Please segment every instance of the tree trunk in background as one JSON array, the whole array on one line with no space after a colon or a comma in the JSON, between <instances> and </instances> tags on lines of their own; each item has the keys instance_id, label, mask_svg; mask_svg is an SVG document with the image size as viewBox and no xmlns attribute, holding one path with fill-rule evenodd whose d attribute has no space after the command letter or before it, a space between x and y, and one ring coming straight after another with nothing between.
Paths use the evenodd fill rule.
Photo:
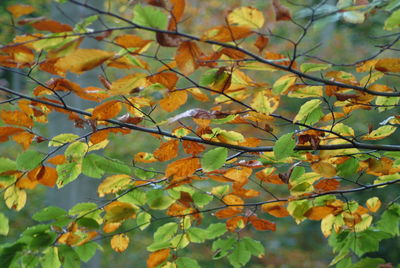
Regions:
<instances>
[{"instance_id":1,"label":"tree trunk in background","mask_svg":"<svg viewBox=\"0 0 400 268\"><path fill-rule=\"evenodd\" d=\"M96 190L99 182L97 180L80 175L75 181L60 189L55 188L48 190L46 198L46 205L58 206L67 210L71 208L78 203L83 202L96 202L98 199ZM52 7L52 17L58 21L72 25L76 23L89 15L88 10L67 2L67 3L58 6L59 8L55 6ZM75 128L72 122L68 120L66 115L61 114L50 116L49 121L49 136L52 137L62 133L74 133L81 136L89 130ZM90 72L81 75L78 77L69 73L68 78L84 87L92 85L94 81L97 81L97 74L94 72ZM79 107L84 109L91 106L85 105L85 101L71 94L65 98L66 103L74 107ZM100 267L100 255L98 251L95 256L88 263L84 263L81 267L92 268L96 268ZM88 40L83 41L82 47L90 46L92 48L99 46L96 40ZM103 1L99 0L96 0L96 6L100 7ZM74 17L66 17L65 14L74 14Z\"/></svg>"}]
</instances>

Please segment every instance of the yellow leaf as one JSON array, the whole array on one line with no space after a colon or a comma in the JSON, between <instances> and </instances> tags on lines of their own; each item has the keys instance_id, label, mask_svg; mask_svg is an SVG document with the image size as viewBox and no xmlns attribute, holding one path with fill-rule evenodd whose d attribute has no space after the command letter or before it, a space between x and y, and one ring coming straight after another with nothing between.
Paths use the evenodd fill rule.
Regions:
<instances>
[{"instance_id":1,"label":"yellow leaf","mask_svg":"<svg viewBox=\"0 0 400 268\"><path fill-rule=\"evenodd\" d=\"M247 26L247 27L255 29L260 28L264 25L264 17L262 13L262 12L255 8L251 7L239 7L230 12L227 17L229 24L236 24L240 26Z\"/></svg>"},{"instance_id":2,"label":"yellow leaf","mask_svg":"<svg viewBox=\"0 0 400 268\"><path fill-rule=\"evenodd\" d=\"M325 162L319 161L321 162L312 163L311 166L312 170L317 173L324 177L330 178L331 177L335 176L337 172L336 168L331 164L327 162Z\"/></svg>"},{"instance_id":3,"label":"yellow leaf","mask_svg":"<svg viewBox=\"0 0 400 268\"><path fill-rule=\"evenodd\" d=\"M115 193L125 188L132 183L131 177L128 175L122 174L118 174L120 175L116 175L110 176L103 180L103 181L98 187L98 193L99 197L104 197L105 194L108 194Z\"/></svg>"},{"instance_id":4,"label":"yellow leaf","mask_svg":"<svg viewBox=\"0 0 400 268\"><path fill-rule=\"evenodd\" d=\"M112 100L101 104L95 107L92 114L92 118L98 120L104 120L112 118L118 115L121 110L122 107L120 101L116 100Z\"/></svg>"},{"instance_id":5,"label":"yellow leaf","mask_svg":"<svg viewBox=\"0 0 400 268\"><path fill-rule=\"evenodd\" d=\"M369 198L366 202L366 205L368 209L372 212L377 212L381 206L381 201L376 197L371 197L373 198Z\"/></svg>"},{"instance_id":6,"label":"yellow leaf","mask_svg":"<svg viewBox=\"0 0 400 268\"><path fill-rule=\"evenodd\" d=\"M377 60L377 61L374 67L375 67L376 70L383 72L400 72L400 58L384 58L386 59L381 59Z\"/></svg>"},{"instance_id":7,"label":"yellow leaf","mask_svg":"<svg viewBox=\"0 0 400 268\"><path fill-rule=\"evenodd\" d=\"M128 247L129 243L129 237L125 234L118 234L113 236L110 242L112 249L117 252L121 252L125 251Z\"/></svg>"},{"instance_id":8,"label":"yellow leaf","mask_svg":"<svg viewBox=\"0 0 400 268\"><path fill-rule=\"evenodd\" d=\"M262 205L262 207L261 207L264 212L268 213L273 216L278 217L284 217L289 216L289 212L287 210L283 205L284 205L284 202L276 202L272 203L267 203Z\"/></svg>"},{"instance_id":9,"label":"yellow leaf","mask_svg":"<svg viewBox=\"0 0 400 268\"><path fill-rule=\"evenodd\" d=\"M114 201L106 206L104 209L106 212L106 216L105 214L104 218L107 223L114 222L120 222L125 220L131 218L135 217L135 208L129 203L122 202L118 201Z\"/></svg>"},{"instance_id":10,"label":"yellow leaf","mask_svg":"<svg viewBox=\"0 0 400 268\"><path fill-rule=\"evenodd\" d=\"M261 91L256 93L253 100L251 104L251 107L255 109L256 111L267 115L272 113L278 108L279 104L279 98L277 97L269 97L264 94L265 93Z\"/></svg>"},{"instance_id":11,"label":"yellow leaf","mask_svg":"<svg viewBox=\"0 0 400 268\"><path fill-rule=\"evenodd\" d=\"M395 126L387 125L383 126L382 126L377 129L366 135L362 136L362 139L367 140L377 140L382 139L394 133L397 129Z\"/></svg>"},{"instance_id":12,"label":"yellow leaf","mask_svg":"<svg viewBox=\"0 0 400 268\"><path fill-rule=\"evenodd\" d=\"M321 224L321 230L324 236L324 237L328 237L332 232L333 225L335 222L335 216L332 214L330 214L328 215L322 219Z\"/></svg>"},{"instance_id":13,"label":"yellow leaf","mask_svg":"<svg viewBox=\"0 0 400 268\"><path fill-rule=\"evenodd\" d=\"M105 61L110 58L115 54L115 53L102 50L94 49L78 49L64 57L61 58L56 62L55 67L60 70L67 71L80 74L81 73L94 68L100 65Z\"/></svg>"},{"instance_id":14,"label":"yellow leaf","mask_svg":"<svg viewBox=\"0 0 400 268\"><path fill-rule=\"evenodd\" d=\"M19 188L15 186L11 186L6 189L4 193L4 199L6 204L8 208L13 209L17 211L21 210L25 205L27 196L25 191L20 189Z\"/></svg>"}]
</instances>

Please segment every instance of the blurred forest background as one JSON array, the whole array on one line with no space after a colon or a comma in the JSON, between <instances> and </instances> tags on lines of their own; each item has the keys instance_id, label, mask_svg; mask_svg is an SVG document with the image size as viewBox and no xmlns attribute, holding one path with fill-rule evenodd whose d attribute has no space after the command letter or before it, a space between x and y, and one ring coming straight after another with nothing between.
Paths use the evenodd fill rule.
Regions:
<instances>
[{"instance_id":1,"label":"blurred forest background","mask_svg":"<svg viewBox=\"0 0 400 268\"><path fill-rule=\"evenodd\" d=\"M325 12L307 34L301 46L302 51L318 46L312 53L319 57L340 64L349 64L374 54L387 40L383 38L382 25L388 14L381 10L372 15L362 25L347 23L339 12L335 12L337 0L329 1L324 4ZM261 232L251 235L264 244L266 250L264 259L253 259L247 267L326 267L333 255L320 230L320 222L307 221L297 225L292 218L275 219L278 227L276 232ZM253 6L265 12L266 25L277 37L272 37L266 50L291 55L292 46L280 36L296 40L301 33L298 27L290 23L275 23L271 0L211 0L207 1L187 0L186 21L181 31L197 35L202 33L197 31L224 23L222 15L228 10L241 6ZM7 239L18 236L21 231L33 221L31 217L34 212L48 205L55 205L67 209L79 202L97 202L95 187L99 181L83 177L57 192L57 188L46 192L43 186L29 192L29 204L20 212L9 211L1 201L0 208L10 218L13 232ZM98 252L96 258L87 263L84 267L122 267L144 267L147 253L142 250L151 242L152 233L157 227L153 226L143 231L137 230L129 234L132 242L128 250L123 253L117 253L111 250L108 239L102 240L103 250ZM113 139L105 154L129 163L134 152L154 150L158 145L157 140L139 133L133 135L119 136ZM47 16L68 24L74 25L92 13L68 3L61 4L46 0L34 0L24 2L36 7L37 16ZM29 27L13 27L11 16L6 12L6 7L23 1L0 0L0 44L10 43L13 36L30 32ZM211 261L212 253L209 243L189 246L184 253L198 260L202 267L228 267L228 263L221 260L217 262ZM126 17L131 17L133 5L140 1L116 0L92 0L88 2ZM379 113L373 110L369 111L359 110L346 122L354 128L366 129L365 125L358 123L367 121L374 126L386 118L384 113ZM35 86L16 73L0 71L0 83L16 90L28 92ZM379 253L374 253L373 257L378 255L395 264L400 262L400 240L383 240ZM307 14L300 4L317 5L322 1L293 0L293 2L281 1L295 13L293 17L301 24L307 23ZM46 131L52 135L56 133L71 132L72 128L61 118L58 118L46 126ZM0 156L15 158L20 149L18 144L0 143ZM99 84L96 73L73 78L84 86ZM391 201L397 194L393 192L397 187L388 187L392 189L375 192L384 201ZM94 41L85 41L83 47L101 46L106 49L107 44ZM370 193L361 192L357 198L362 202L370 197ZM35 77L45 82L49 77L44 73L35 73ZM291 99L286 98L287 115L291 115ZM269 72L265 82L271 83L275 77ZM187 109L190 105L190 100L181 110ZM216 221L211 216L204 221ZM0 243L6 242L4 237L0 237ZM138 32L138 35L146 35L150 33ZM163 114L156 114L157 118L162 118ZM398 142L393 135L393 143ZM70 99L70 104L76 100ZM247 232L256 232L254 229ZM112 20L107 24L112 25ZM39 149L48 150L44 147Z\"/></svg>"}]
</instances>

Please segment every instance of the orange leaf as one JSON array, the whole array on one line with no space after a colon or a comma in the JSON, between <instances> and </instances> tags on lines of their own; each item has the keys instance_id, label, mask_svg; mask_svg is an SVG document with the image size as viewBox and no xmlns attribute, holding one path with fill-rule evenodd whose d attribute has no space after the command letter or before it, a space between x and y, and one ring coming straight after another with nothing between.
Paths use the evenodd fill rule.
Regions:
<instances>
[{"instance_id":1,"label":"orange leaf","mask_svg":"<svg viewBox=\"0 0 400 268\"><path fill-rule=\"evenodd\" d=\"M121 46L125 48L141 48L145 46L149 43L153 41L149 40L145 40L138 36L129 34L124 34L126 35L121 35L116 37L114 40L114 42Z\"/></svg>"},{"instance_id":2,"label":"orange leaf","mask_svg":"<svg viewBox=\"0 0 400 268\"><path fill-rule=\"evenodd\" d=\"M289 9L281 4L280 1L281 0L273 0L273 5L275 13L276 21L285 20L291 20L291 15Z\"/></svg>"},{"instance_id":3,"label":"orange leaf","mask_svg":"<svg viewBox=\"0 0 400 268\"><path fill-rule=\"evenodd\" d=\"M161 249L150 254L150 255L147 260L147 268L154 268L166 261L170 254L170 249Z\"/></svg>"},{"instance_id":4,"label":"orange leaf","mask_svg":"<svg viewBox=\"0 0 400 268\"><path fill-rule=\"evenodd\" d=\"M170 90L173 90L178 80L178 76L174 73L170 72L162 72L157 74L156 74L149 77L149 81L153 83L158 83L163 85Z\"/></svg>"},{"instance_id":5,"label":"orange leaf","mask_svg":"<svg viewBox=\"0 0 400 268\"><path fill-rule=\"evenodd\" d=\"M175 58L176 63L180 71L185 75L189 75L195 71L199 66L198 60L202 53L200 49L195 42L187 41L186 42L182 42L177 51Z\"/></svg>"},{"instance_id":6,"label":"orange leaf","mask_svg":"<svg viewBox=\"0 0 400 268\"><path fill-rule=\"evenodd\" d=\"M168 93L167 96L160 100L159 105L160 103L161 108L168 112L170 112L174 111L187 102L187 92L185 91L173 91L175 92Z\"/></svg>"},{"instance_id":7,"label":"orange leaf","mask_svg":"<svg viewBox=\"0 0 400 268\"><path fill-rule=\"evenodd\" d=\"M46 166L42 166L42 170L44 171L39 172L37 179L40 184L50 187L54 187L56 183L58 176L56 169L51 167Z\"/></svg>"},{"instance_id":8,"label":"orange leaf","mask_svg":"<svg viewBox=\"0 0 400 268\"><path fill-rule=\"evenodd\" d=\"M178 149L179 141L177 140L171 140L167 142L162 144L153 154L155 158L162 162L165 161L170 160L174 158L178 155Z\"/></svg>"},{"instance_id":9,"label":"orange leaf","mask_svg":"<svg viewBox=\"0 0 400 268\"><path fill-rule=\"evenodd\" d=\"M105 61L110 58L115 54L115 53L102 50L94 49L78 49L64 57L60 58L55 65L56 68L62 71L68 71L79 74L88 70L90 70L100 65Z\"/></svg>"},{"instance_id":10,"label":"orange leaf","mask_svg":"<svg viewBox=\"0 0 400 268\"><path fill-rule=\"evenodd\" d=\"M378 59L375 65L375 69L382 72L400 72L400 59L398 58L387 58L383 59Z\"/></svg>"},{"instance_id":11,"label":"orange leaf","mask_svg":"<svg viewBox=\"0 0 400 268\"><path fill-rule=\"evenodd\" d=\"M318 183L314 185L314 188L319 190L326 191L330 191L338 189L340 183L338 180L334 179L324 179L318 182Z\"/></svg>"},{"instance_id":12,"label":"orange leaf","mask_svg":"<svg viewBox=\"0 0 400 268\"><path fill-rule=\"evenodd\" d=\"M35 135L31 133L27 132L21 132L23 133L19 133L15 135L14 135L12 139L18 143L23 146L24 150L28 149L32 142L35 137Z\"/></svg>"},{"instance_id":13,"label":"orange leaf","mask_svg":"<svg viewBox=\"0 0 400 268\"><path fill-rule=\"evenodd\" d=\"M9 137L21 132L24 132L25 130L21 128L11 127L0 127L0 142L4 142L8 140Z\"/></svg>"},{"instance_id":14,"label":"orange leaf","mask_svg":"<svg viewBox=\"0 0 400 268\"><path fill-rule=\"evenodd\" d=\"M131 132L129 129L117 128L107 128L109 129L105 129L99 130L94 133L90 136L90 142L93 144L97 144L107 139L110 133L122 133L123 135L128 134Z\"/></svg>"},{"instance_id":15,"label":"orange leaf","mask_svg":"<svg viewBox=\"0 0 400 268\"><path fill-rule=\"evenodd\" d=\"M335 209L334 207L326 206L317 206L309 209L304 215L306 217L312 220L321 220L333 212Z\"/></svg>"},{"instance_id":16,"label":"orange leaf","mask_svg":"<svg viewBox=\"0 0 400 268\"><path fill-rule=\"evenodd\" d=\"M152 155L154 154L143 152L139 152L134 157L134 162L151 163L159 161Z\"/></svg>"},{"instance_id":17,"label":"orange leaf","mask_svg":"<svg viewBox=\"0 0 400 268\"><path fill-rule=\"evenodd\" d=\"M252 171L252 169L247 167L241 167L237 168L232 168L228 170L228 171L224 173L224 177L225 177L233 181L234 181L235 185L238 187L245 185L248 181L248 177L251 175Z\"/></svg>"},{"instance_id":18,"label":"orange leaf","mask_svg":"<svg viewBox=\"0 0 400 268\"><path fill-rule=\"evenodd\" d=\"M38 182L37 181L33 181L28 178L29 177L23 177L19 179L18 179L16 183L16 186L21 189L33 189L37 186Z\"/></svg>"},{"instance_id":19,"label":"orange leaf","mask_svg":"<svg viewBox=\"0 0 400 268\"><path fill-rule=\"evenodd\" d=\"M186 177L192 175L197 169L201 167L200 162L198 158L188 157L190 158L186 158L178 160L169 164L166 169L166 177L169 177L173 175L175 177Z\"/></svg>"},{"instance_id":20,"label":"orange leaf","mask_svg":"<svg viewBox=\"0 0 400 268\"><path fill-rule=\"evenodd\" d=\"M103 230L105 233L109 233L113 232L119 228L122 224L121 222L113 222L109 223L105 223L103 226Z\"/></svg>"},{"instance_id":21,"label":"orange leaf","mask_svg":"<svg viewBox=\"0 0 400 268\"><path fill-rule=\"evenodd\" d=\"M225 208L227 209L222 209L215 213L215 216L220 219L227 218L229 218L236 215L237 214L241 212L240 210L229 208Z\"/></svg>"},{"instance_id":22,"label":"orange leaf","mask_svg":"<svg viewBox=\"0 0 400 268\"><path fill-rule=\"evenodd\" d=\"M237 226L242 222L243 224L242 229L245 225L244 226L246 219L246 218L242 216L235 216L237 217L232 217L232 218L227 220L226 222L226 226L227 228L230 232L234 232L236 228L240 228Z\"/></svg>"},{"instance_id":23,"label":"orange leaf","mask_svg":"<svg viewBox=\"0 0 400 268\"><path fill-rule=\"evenodd\" d=\"M260 53L261 53L264 48L268 45L269 41L270 40L266 37L262 35L259 35L254 44L258 49Z\"/></svg>"},{"instance_id":24,"label":"orange leaf","mask_svg":"<svg viewBox=\"0 0 400 268\"><path fill-rule=\"evenodd\" d=\"M8 5L7 9L13 16L14 18L18 18L24 15L30 14L36 10L35 8L29 5L17 4L9 6Z\"/></svg>"},{"instance_id":25,"label":"orange leaf","mask_svg":"<svg viewBox=\"0 0 400 268\"><path fill-rule=\"evenodd\" d=\"M128 247L129 243L129 237L125 234L118 234L113 236L110 242L112 249L117 252L121 252L125 251Z\"/></svg>"},{"instance_id":26,"label":"orange leaf","mask_svg":"<svg viewBox=\"0 0 400 268\"><path fill-rule=\"evenodd\" d=\"M43 31L49 31L55 33L65 32L72 31L73 29L70 25L61 23L57 21L48 19L44 19L33 23L31 26L38 30Z\"/></svg>"},{"instance_id":27,"label":"orange leaf","mask_svg":"<svg viewBox=\"0 0 400 268\"><path fill-rule=\"evenodd\" d=\"M256 230L264 231L267 230L275 231L276 229L276 224L271 222L267 220L261 219L253 215L249 217L249 220Z\"/></svg>"},{"instance_id":28,"label":"orange leaf","mask_svg":"<svg viewBox=\"0 0 400 268\"><path fill-rule=\"evenodd\" d=\"M231 194L224 196L222 200L226 205L231 206L232 206L231 208L235 210L239 210L243 209L243 207L244 201L238 196Z\"/></svg>"},{"instance_id":29,"label":"orange leaf","mask_svg":"<svg viewBox=\"0 0 400 268\"><path fill-rule=\"evenodd\" d=\"M267 213L268 213L273 216L278 217L285 217L289 216L289 214L286 208L283 206L284 202L277 202L273 203L267 203L262 205L262 210Z\"/></svg>"},{"instance_id":30,"label":"orange leaf","mask_svg":"<svg viewBox=\"0 0 400 268\"><path fill-rule=\"evenodd\" d=\"M47 160L48 163L50 163L54 165L60 165L66 162L66 158L65 155L57 155Z\"/></svg>"},{"instance_id":31,"label":"orange leaf","mask_svg":"<svg viewBox=\"0 0 400 268\"><path fill-rule=\"evenodd\" d=\"M33 126L33 120L23 112L19 111L1 111L1 113L0 115L3 121L7 124L20 126L30 128Z\"/></svg>"},{"instance_id":32,"label":"orange leaf","mask_svg":"<svg viewBox=\"0 0 400 268\"><path fill-rule=\"evenodd\" d=\"M110 100L95 107L92 113L92 118L98 120L104 120L112 118L118 115L121 110L122 107L120 101L116 100Z\"/></svg>"},{"instance_id":33,"label":"orange leaf","mask_svg":"<svg viewBox=\"0 0 400 268\"><path fill-rule=\"evenodd\" d=\"M182 143L185 153L189 154L196 155L204 151L206 147L202 144L196 142L184 140Z\"/></svg>"},{"instance_id":34,"label":"orange leaf","mask_svg":"<svg viewBox=\"0 0 400 268\"><path fill-rule=\"evenodd\" d=\"M206 40L211 40L221 42L230 42L235 40L242 39L247 37L253 33L251 29L247 27L241 26L218 26L210 29L205 32L202 37L201 40L205 41Z\"/></svg>"}]
</instances>

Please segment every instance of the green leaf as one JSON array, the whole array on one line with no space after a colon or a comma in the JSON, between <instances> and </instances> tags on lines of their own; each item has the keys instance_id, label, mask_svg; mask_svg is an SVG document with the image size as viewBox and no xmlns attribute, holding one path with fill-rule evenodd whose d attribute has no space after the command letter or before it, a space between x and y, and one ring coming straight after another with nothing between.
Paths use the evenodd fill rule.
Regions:
<instances>
[{"instance_id":1,"label":"green leaf","mask_svg":"<svg viewBox=\"0 0 400 268\"><path fill-rule=\"evenodd\" d=\"M16 160L17 168L17 169L22 170L31 170L35 168L43 161L44 157L44 155L39 152L31 150L28 150L19 155Z\"/></svg>"},{"instance_id":2,"label":"green leaf","mask_svg":"<svg viewBox=\"0 0 400 268\"><path fill-rule=\"evenodd\" d=\"M2 213L0 213L0 235L7 235L9 231L9 221L7 217Z\"/></svg>"},{"instance_id":3,"label":"green leaf","mask_svg":"<svg viewBox=\"0 0 400 268\"><path fill-rule=\"evenodd\" d=\"M126 174L131 176L132 172L131 168L127 165L118 160L106 158L96 154L90 154L86 156L84 160L85 170L86 173L89 174L95 178L101 177L104 173L103 173L99 170L103 170L105 173L116 174Z\"/></svg>"},{"instance_id":4,"label":"green leaf","mask_svg":"<svg viewBox=\"0 0 400 268\"><path fill-rule=\"evenodd\" d=\"M75 252L77 253L81 261L86 262L88 262L95 254L97 250L97 249L101 249L100 245L94 242L89 242L74 248Z\"/></svg>"},{"instance_id":5,"label":"green leaf","mask_svg":"<svg viewBox=\"0 0 400 268\"><path fill-rule=\"evenodd\" d=\"M348 258L342 259L338 264L337 262L336 268L346 268L351 267L352 264L351 257L346 257Z\"/></svg>"},{"instance_id":6,"label":"green leaf","mask_svg":"<svg viewBox=\"0 0 400 268\"><path fill-rule=\"evenodd\" d=\"M221 223L214 223L216 224L211 224L207 227L206 232L207 230L207 239L214 239L221 236L227 232L226 225L227 224Z\"/></svg>"},{"instance_id":7,"label":"green leaf","mask_svg":"<svg viewBox=\"0 0 400 268\"><path fill-rule=\"evenodd\" d=\"M7 158L1 157L0 160L0 173L11 170L15 170L17 169L17 165L16 165L15 161L13 161Z\"/></svg>"},{"instance_id":8,"label":"green leaf","mask_svg":"<svg viewBox=\"0 0 400 268\"><path fill-rule=\"evenodd\" d=\"M169 222L159 227L155 233L154 234L154 240L155 242L162 241L167 241L171 239L174 236L178 229L178 224L174 222Z\"/></svg>"},{"instance_id":9,"label":"green leaf","mask_svg":"<svg viewBox=\"0 0 400 268\"><path fill-rule=\"evenodd\" d=\"M48 146L51 146L56 147L64 145L64 144L72 142L80 138L79 137L79 136L75 134L69 133L63 133L65 134L61 134L54 137L52 139L49 143Z\"/></svg>"},{"instance_id":10,"label":"green leaf","mask_svg":"<svg viewBox=\"0 0 400 268\"><path fill-rule=\"evenodd\" d=\"M208 194L197 192L195 192L192 197L194 204L199 207L203 207L213 200L213 196Z\"/></svg>"},{"instance_id":11,"label":"green leaf","mask_svg":"<svg viewBox=\"0 0 400 268\"><path fill-rule=\"evenodd\" d=\"M88 150L88 146L86 143L80 142L74 142L68 146L65 152L65 157L66 155L67 160L76 162L80 162L87 152Z\"/></svg>"},{"instance_id":12,"label":"green leaf","mask_svg":"<svg viewBox=\"0 0 400 268\"><path fill-rule=\"evenodd\" d=\"M391 14L386 20L384 24L384 29L387 30L392 30L397 28L400 27L400 9Z\"/></svg>"},{"instance_id":13,"label":"green leaf","mask_svg":"<svg viewBox=\"0 0 400 268\"><path fill-rule=\"evenodd\" d=\"M0 252L0 267L10 267L13 262L14 258L17 259L18 258L15 258L26 246L26 244L22 243L16 243L16 244L6 247L2 248ZM12 266L15 267L19 267L17 266Z\"/></svg>"},{"instance_id":14,"label":"green leaf","mask_svg":"<svg viewBox=\"0 0 400 268\"><path fill-rule=\"evenodd\" d=\"M359 162L358 160L354 158L351 158L349 159L343 163L338 165L337 166L338 175L347 178L352 176L357 173L358 172L356 172L359 166Z\"/></svg>"},{"instance_id":15,"label":"green leaf","mask_svg":"<svg viewBox=\"0 0 400 268\"><path fill-rule=\"evenodd\" d=\"M59 164L56 168L58 175L57 184L58 188L61 188L78 178L81 172L81 165L75 162L71 162L73 163L68 163L60 165Z\"/></svg>"},{"instance_id":16,"label":"green leaf","mask_svg":"<svg viewBox=\"0 0 400 268\"><path fill-rule=\"evenodd\" d=\"M139 190L133 190L119 199L120 201L130 203L141 206L146 204L147 200L147 197L146 192Z\"/></svg>"},{"instance_id":17,"label":"green leaf","mask_svg":"<svg viewBox=\"0 0 400 268\"><path fill-rule=\"evenodd\" d=\"M252 253L251 254L260 258L264 255L264 251L265 251L263 246L260 242L253 239L249 237L245 237L241 239L241 241L245 246L248 251Z\"/></svg>"},{"instance_id":18,"label":"green leaf","mask_svg":"<svg viewBox=\"0 0 400 268\"><path fill-rule=\"evenodd\" d=\"M202 86L208 86L215 82L216 78L216 75L218 70L214 69L212 69L204 72L200 78L199 83Z\"/></svg>"},{"instance_id":19,"label":"green leaf","mask_svg":"<svg viewBox=\"0 0 400 268\"><path fill-rule=\"evenodd\" d=\"M237 241L232 237L231 237L227 239L219 239L214 241L212 245L212 250L215 251L216 251L216 253L213 257L214 260L219 259L227 255L233 247Z\"/></svg>"},{"instance_id":20,"label":"green leaf","mask_svg":"<svg viewBox=\"0 0 400 268\"><path fill-rule=\"evenodd\" d=\"M361 259L359 262L355 263L350 267L355 268L374 268L379 267L380 264L384 264L385 262L385 260L381 258L373 258L368 257Z\"/></svg>"},{"instance_id":21,"label":"green leaf","mask_svg":"<svg viewBox=\"0 0 400 268\"><path fill-rule=\"evenodd\" d=\"M99 227L99 224L95 219L87 217L83 217L78 219L77 222L80 227L84 227L91 230L100 228Z\"/></svg>"},{"instance_id":22,"label":"green leaf","mask_svg":"<svg viewBox=\"0 0 400 268\"><path fill-rule=\"evenodd\" d=\"M139 226L140 230L143 230L149 226L151 222L151 214L150 214L146 212L140 212L137 216L136 220L136 224Z\"/></svg>"},{"instance_id":23,"label":"green leaf","mask_svg":"<svg viewBox=\"0 0 400 268\"><path fill-rule=\"evenodd\" d=\"M81 263L79 255L76 253L72 247L64 245L60 245L59 248L59 254L60 258L62 261L62 267L65 268L73 268L80 267L80 263Z\"/></svg>"},{"instance_id":24,"label":"green leaf","mask_svg":"<svg viewBox=\"0 0 400 268\"><path fill-rule=\"evenodd\" d=\"M186 257L179 257L175 262L177 266L177 268L201 268L196 260Z\"/></svg>"},{"instance_id":25,"label":"green leaf","mask_svg":"<svg viewBox=\"0 0 400 268\"><path fill-rule=\"evenodd\" d=\"M52 206L48 206L50 207L45 207L45 208L35 213L32 217L35 220L39 222L54 220L60 217L65 216L67 215L66 211L58 207Z\"/></svg>"},{"instance_id":26,"label":"green leaf","mask_svg":"<svg viewBox=\"0 0 400 268\"><path fill-rule=\"evenodd\" d=\"M287 157L291 156L294 152L294 147L295 149L296 144L295 140L292 137L294 133L292 132L284 135L279 138L276 142L273 148L273 150L276 160L280 160Z\"/></svg>"},{"instance_id":27,"label":"green leaf","mask_svg":"<svg viewBox=\"0 0 400 268\"><path fill-rule=\"evenodd\" d=\"M165 29L167 25L168 20L167 15L160 10L156 8L149 6L136 5L133 9L134 17L132 21L132 22L142 26L161 29Z\"/></svg>"},{"instance_id":28,"label":"green leaf","mask_svg":"<svg viewBox=\"0 0 400 268\"><path fill-rule=\"evenodd\" d=\"M315 99L308 101L302 105L298 113L293 120L293 123L300 121L305 118L309 115L316 109L319 107L322 102L322 101L318 99Z\"/></svg>"},{"instance_id":29,"label":"green leaf","mask_svg":"<svg viewBox=\"0 0 400 268\"><path fill-rule=\"evenodd\" d=\"M146 193L148 206L149 205L152 209L154 209L162 210L168 208L175 200L169 196L165 195L164 191L160 189L153 189L155 190L151 190Z\"/></svg>"},{"instance_id":30,"label":"green leaf","mask_svg":"<svg viewBox=\"0 0 400 268\"><path fill-rule=\"evenodd\" d=\"M312 72L319 71L329 69L331 66L331 64L326 64L308 63L303 63L302 65L301 63L300 70L304 73L308 72Z\"/></svg>"},{"instance_id":31,"label":"green leaf","mask_svg":"<svg viewBox=\"0 0 400 268\"><path fill-rule=\"evenodd\" d=\"M227 158L228 154L228 148L219 147L218 148L212 149L205 153L201 159L201 165L203 169L203 171L207 172L215 170L221 168L224 164Z\"/></svg>"},{"instance_id":32,"label":"green leaf","mask_svg":"<svg viewBox=\"0 0 400 268\"><path fill-rule=\"evenodd\" d=\"M381 217L377 223L377 226L379 230L386 232L392 235L393 236L399 236L400 234L399 226L400 224L400 205L398 204L393 204L385 210L381 216Z\"/></svg>"},{"instance_id":33,"label":"green leaf","mask_svg":"<svg viewBox=\"0 0 400 268\"><path fill-rule=\"evenodd\" d=\"M56 247L49 247L44 252L43 251L44 255L40 260L40 263L42 267L43 268L57 268L61 266L61 263L58 256L58 248Z\"/></svg>"},{"instance_id":34,"label":"green leaf","mask_svg":"<svg viewBox=\"0 0 400 268\"><path fill-rule=\"evenodd\" d=\"M363 12L357 11L345 11L347 12L343 12L342 17L343 15L343 20L349 23L358 24L359 24L363 23L365 19L365 15Z\"/></svg>"},{"instance_id":35,"label":"green leaf","mask_svg":"<svg viewBox=\"0 0 400 268\"><path fill-rule=\"evenodd\" d=\"M193 227L188 230L187 229L187 233L191 242L196 243L203 243L206 239L207 235L207 231L206 230L194 227Z\"/></svg>"},{"instance_id":36,"label":"green leaf","mask_svg":"<svg viewBox=\"0 0 400 268\"><path fill-rule=\"evenodd\" d=\"M104 175L105 171L97 164L96 159L97 159L95 154L89 154L83 159L82 166L82 173L86 176L94 178L100 178Z\"/></svg>"},{"instance_id":37,"label":"green leaf","mask_svg":"<svg viewBox=\"0 0 400 268\"><path fill-rule=\"evenodd\" d=\"M141 169L137 168L135 169L134 170L134 175L138 177L143 180L148 180L154 178L156 173L149 171L148 171ZM155 170L152 168L150 168L150 170Z\"/></svg>"},{"instance_id":38,"label":"green leaf","mask_svg":"<svg viewBox=\"0 0 400 268\"><path fill-rule=\"evenodd\" d=\"M92 24L98 19L99 15L93 15L85 18L81 21L76 24L74 28L74 30L79 32L86 31L86 28Z\"/></svg>"},{"instance_id":39,"label":"green leaf","mask_svg":"<svg viewBox=\"0 0 400 268\"><path fill-rule=\"evenodd\" d=\"M237 267L241 267L247 264L249 261L251 257L251 253L247 248L245 243L242 242L244 241L239 241L233 251L228 257L229 262L236 268Z\"/></svg>"}]
</instances>

